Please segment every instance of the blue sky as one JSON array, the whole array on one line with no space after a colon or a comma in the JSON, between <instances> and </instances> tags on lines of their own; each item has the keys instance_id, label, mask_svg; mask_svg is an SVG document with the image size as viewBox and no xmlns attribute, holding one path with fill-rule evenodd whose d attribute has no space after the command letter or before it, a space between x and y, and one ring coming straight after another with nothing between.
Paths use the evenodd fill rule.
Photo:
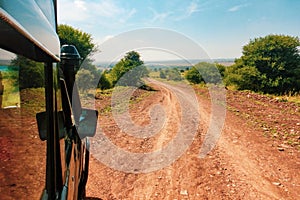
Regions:
<instances>
[{"instance_id":1,"label":"blue sky","mask_svg":"<svg viewBox=\"0 0 300 200\"><path fill-rule=\"evenodd\" d=\"M250 1L242 0L194 0L190 1L180 0L156 1L144 0L144 1L132 0L58 0L58 22L61 24L68 24L83 31L91 34L101 50L101 44L105 41L125 32L133 30L152 27L170 30L183 35L189 38L201 46L210 58L236 58L242 56L242 46L248 43L252 39L270 34L282 34L300 37L300 17L298 13L300 9L300 1L296 0L254 0Z\"/></svg>"}]
</instances>

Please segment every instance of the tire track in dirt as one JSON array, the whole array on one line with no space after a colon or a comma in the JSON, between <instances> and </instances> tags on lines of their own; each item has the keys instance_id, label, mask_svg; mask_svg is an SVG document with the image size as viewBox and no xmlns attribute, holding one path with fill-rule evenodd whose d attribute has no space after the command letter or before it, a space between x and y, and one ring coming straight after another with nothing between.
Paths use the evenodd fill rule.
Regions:
<instances>
[{"instance_id":1,"label":"tire track in dirt","mask_svg":"<svg viewBox=\"0 0 300 200\"><path fill-rule=\"evenodd\" d=\"M141 109L141 116L149 116L150 107L156 104L160 104L164 108L165 116L167 116L165 120L164 126L162 127L160 132L155 135L155 137L149 139L151 144L153 144L146 149L147 152L151 152L164 147L174 138L179 130L181 121L185 119L181 119L183 110L189 105L193 104L189 103L184 104L182 108L179 102L178 103L178 98L186 98L191 96L186 94L180 90L181 94L179 92L175 93L171 91L171 89L166 87L171 87L173 86L162 85L159 83L155 83L155 87L158 91L155 100L151 99L152 102L145 101L147 105L139 106ZM170 169L166 172L162 171L160 176L158 178L154 178L152 174L147 174L141 177L143 184L147 187L135 187L134 191L140 191L134 196L137 198L149 198L149 196L157 195L155 187L148 187L152 185L157 185L156 182L160 182L161 178L168 177L168 190L171 191L173 190L173 171L174 170ZM135 123L140 124L145 124L145 117L137 117L137 115L131 115L132 119ZM185 126L195 126L195 123L200 120L195 119L193 120L189 120L189 124ZM184 141L188 147L189 140ZM176 151L177 146L170 150ZM193 108L189 108L189 110L195 110L194 106ZM189 112L190 115L193 116L193 112ZM190 138L190 143L191 143L193 138ZM186 130L192 130L190 127ZM145 110L145 106L149 108ZM139 178L135 182L139 182ZM191 99L187 99L189 100L184 101L191 101ZM178 97L179 94L182 97ZM143 194L141 196L137 194ZM116 126L114 125L110 124L112 126ZM135 190L138 188L140 190ZM194 129L197 130L197 127Z\"/></svg>"},{"instance_id":2,"label":"tire track in dirt","mask_svg":"<svg viewBox=\"0 0 300 200\"><path fill-rule=\"evenodd\" d=\"M96 160L92 154L91 168L87 191L88 196L94 196L104 199L216 199L298 199L300 194L298 189L300 180L299 173L299 152L292 149L280 152L274 147L274 141L270 140L244 119L237 116L231 111L227 113L224 129L216 147L205 157L199 160L199 151L209 127L211 119L211 100L201 93L198 97L200 108L201 121L192 144L183 155L170 165L157 171L137 174L113 170ZM132 119L135 123L143 125L150 123L149 113L153 105L160 104L165 106L165 114L173 120L165 121L162 131L147 139L138 139L126 136L126 134L119 134L120 130L109 116L101 117L99 123L105 122L102 128L112 141L129 151L140 152L150 152L158 148L164 147L176 134L179 126L174 124L182 123L181 113L178 102L176 103L177 96L166 86L152 82L158 90L132 107L131 113ZM232 106L236 102L230 102Z\"/></svg>"},{"instance_id":3,"label":"tire track in dirt","mask_svg":"<svg viewBox=\"0 0 300 200\"><path fill-rule=\"evenodd\" d=\"M234 116L232 112L227 112L226 121L222 136L218 142L217 148L214 152L219 152L226 165L226 170L230 169L229 177L231 180L231 185L240 186L238 193L246 199L296 199L300 197L300 194L295 191L296 182L300 180L299 174L295 175L296 171L300 166L298 161L299 159L299 152L291 149L289 153L285 155L272 147L276 146L277 141L273 141L263 136L261 132L255 131L256 128L249 126L249 123L241 118ZM209 100L202 98L200 99L200 104L206 106L201 113L201 118L207 125L208 117L210 114L208 104L204 102ZM229 103L234 106L234 101ZM233 179L236 182L232 183Z\"/></svg>"},{"instance_id":4,"label":"tire track in dirt","mask_svg":"<svg viewBox=\"0 0 300 200\"><path fill-rule=\"evenodd\" d=\"M171 139L175 137L177 133L182 120L181 115L182 109L186 109L178 103L178 92L176 94L170 88L171 86L152 80L150 81L148 80L150 83L155 84L156 89L160 91L162 95L160 102L164 108L167 117L166 122L162 128L162 130L159 134L159 136L155 142L152 151L154 150L163 148ZM143 180L146 187L141 188L136 192L135 197L137 199L144 199L159 198L164 199L168 198L168 194L172 193L174 186L174 181L172 177L174 176L174 170L170 167L166 167L166 170L162 170L158 172L158 177L148 176ZM167 179L166 180L167 184L164 184L164 192L159 192L156 187L148 187L152 185L158 186L163 178Z\"/></svg>"}]
</instances>

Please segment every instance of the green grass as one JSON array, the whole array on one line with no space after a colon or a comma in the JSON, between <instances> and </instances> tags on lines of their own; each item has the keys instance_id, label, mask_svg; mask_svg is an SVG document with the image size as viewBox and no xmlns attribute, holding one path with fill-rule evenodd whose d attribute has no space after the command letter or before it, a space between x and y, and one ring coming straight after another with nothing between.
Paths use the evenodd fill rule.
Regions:
<instances>
[{"instance_id":1,"label":"green grass","mask_svg":"<svg viewBox=\"0 0 300 200\"><path fill-rule=\"evenodd\" d=\"M2 84L4 87L2 98L2 103L1 107L5 107L10 106L20 105L20 94L18 84L18 72L14 71L5 71L7 72L2 72Z\"/></svg>"},{"instance_id":2,"label":"green grass","mask_svg":"<svg viewBox=\"0 0 300 200\"><path fill-rule=\"evenodd\" d=\"M29 88L21 90L20 95L21 93L21 106L22 110L26 113L30 115L35 116L36 113L45 111L45 89L43 88Z\"/></svg>"},{"instance_id":3,"label":"green grass","mask_svg":"<svg viewBox=\"0 0 300 200\"><path fill-rule=\"evenodd\" d=\"M160 72L158 71L150 71L149 76L151 78L159 78L160 76Z\"/></svg>"},{"instance_id":4,"label":"green grass","mask_svg":"<svg viewBox=\"0 0 300 200\"><path fill-rule=\"evenodd\" d=\"M292 102L297 104L300 105L300 94L298 93L299 94L292 95L288 95L280 96L279 98L284 101Z\"/></svg>"},{"instance_id":5,"label":"green grass","mask_svg":"<svg viewBox=\"0 0 300 200\"><path fill-rule=\"evenodd\" d=\"M143 92L137 96L133 96L129 99L128 106L130 107L140 102L144 99L154 93L152 92L154 91L142 90L145 92ZM118 113L122 113L127 111L127 104L122 101L124 99L120 99L120 102L115 102L114 112L115 111ZM113 93L114 92L114 87L113 89L103 90L99 90L97 91L97 95L103 96L111 98ZM103 108L98 111L103 114L107 114L112 112L112 109L111 102ZM118 89L123 92L122 88L125 89L127 88L125 87L119 87ZM117 91L115 91L115 92L119 92ZM111 101L111 99L108 100ZM116 98L115 100L117 100Z\"/></svg>"}]
</instances>

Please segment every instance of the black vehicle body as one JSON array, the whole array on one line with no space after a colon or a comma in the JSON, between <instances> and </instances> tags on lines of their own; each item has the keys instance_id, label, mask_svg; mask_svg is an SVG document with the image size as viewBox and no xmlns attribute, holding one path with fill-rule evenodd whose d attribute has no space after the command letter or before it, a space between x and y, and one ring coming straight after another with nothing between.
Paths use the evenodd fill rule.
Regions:
<instances>
[{"instance_id":1,"label":"black vehicle body","mask_svg":"<svg viewBox=\"0 0 300 200\"><path fill-rule=\"evenodd\" d=\"M27 58L44 63L45 89L46 112L37 113L36 117L38 125L40 139L46 142L46 183L44 191L36 191L42 193L41 199L82 199L85 195L85 188L88 176L89 158L89 142L88 137L95 135L98 111L85 109L81 107L79 96L74 86L75 72L71 75L69 70L65 70L69 67L74 70L74 64L79 64L80 56L68 55L64 53L60 56L60 44L58 36L56 32L57 27L56 12L56 0L0 0L0 47L5 50L24 56Z\"/></svg>"}]
</instances>

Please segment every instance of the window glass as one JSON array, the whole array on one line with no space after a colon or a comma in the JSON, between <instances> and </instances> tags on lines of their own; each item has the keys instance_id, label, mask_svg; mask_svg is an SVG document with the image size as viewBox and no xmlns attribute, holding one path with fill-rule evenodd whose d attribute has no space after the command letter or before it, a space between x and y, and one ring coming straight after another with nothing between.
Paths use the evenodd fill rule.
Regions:
<instances>
[{"instance_id":1,"label":"window glass","mask_svg":"<svg viewBox=\"0 0 300 200\"><path fill-rule=\"evenodd\" d=\"M39 199L45 186L46 146L46 142L40 140L36 121L36 113L45 111L44 69L43 64L25 58L21 56L12 54L4 50L0 49L0 199Z\"/></svg>"}]
</instances>

